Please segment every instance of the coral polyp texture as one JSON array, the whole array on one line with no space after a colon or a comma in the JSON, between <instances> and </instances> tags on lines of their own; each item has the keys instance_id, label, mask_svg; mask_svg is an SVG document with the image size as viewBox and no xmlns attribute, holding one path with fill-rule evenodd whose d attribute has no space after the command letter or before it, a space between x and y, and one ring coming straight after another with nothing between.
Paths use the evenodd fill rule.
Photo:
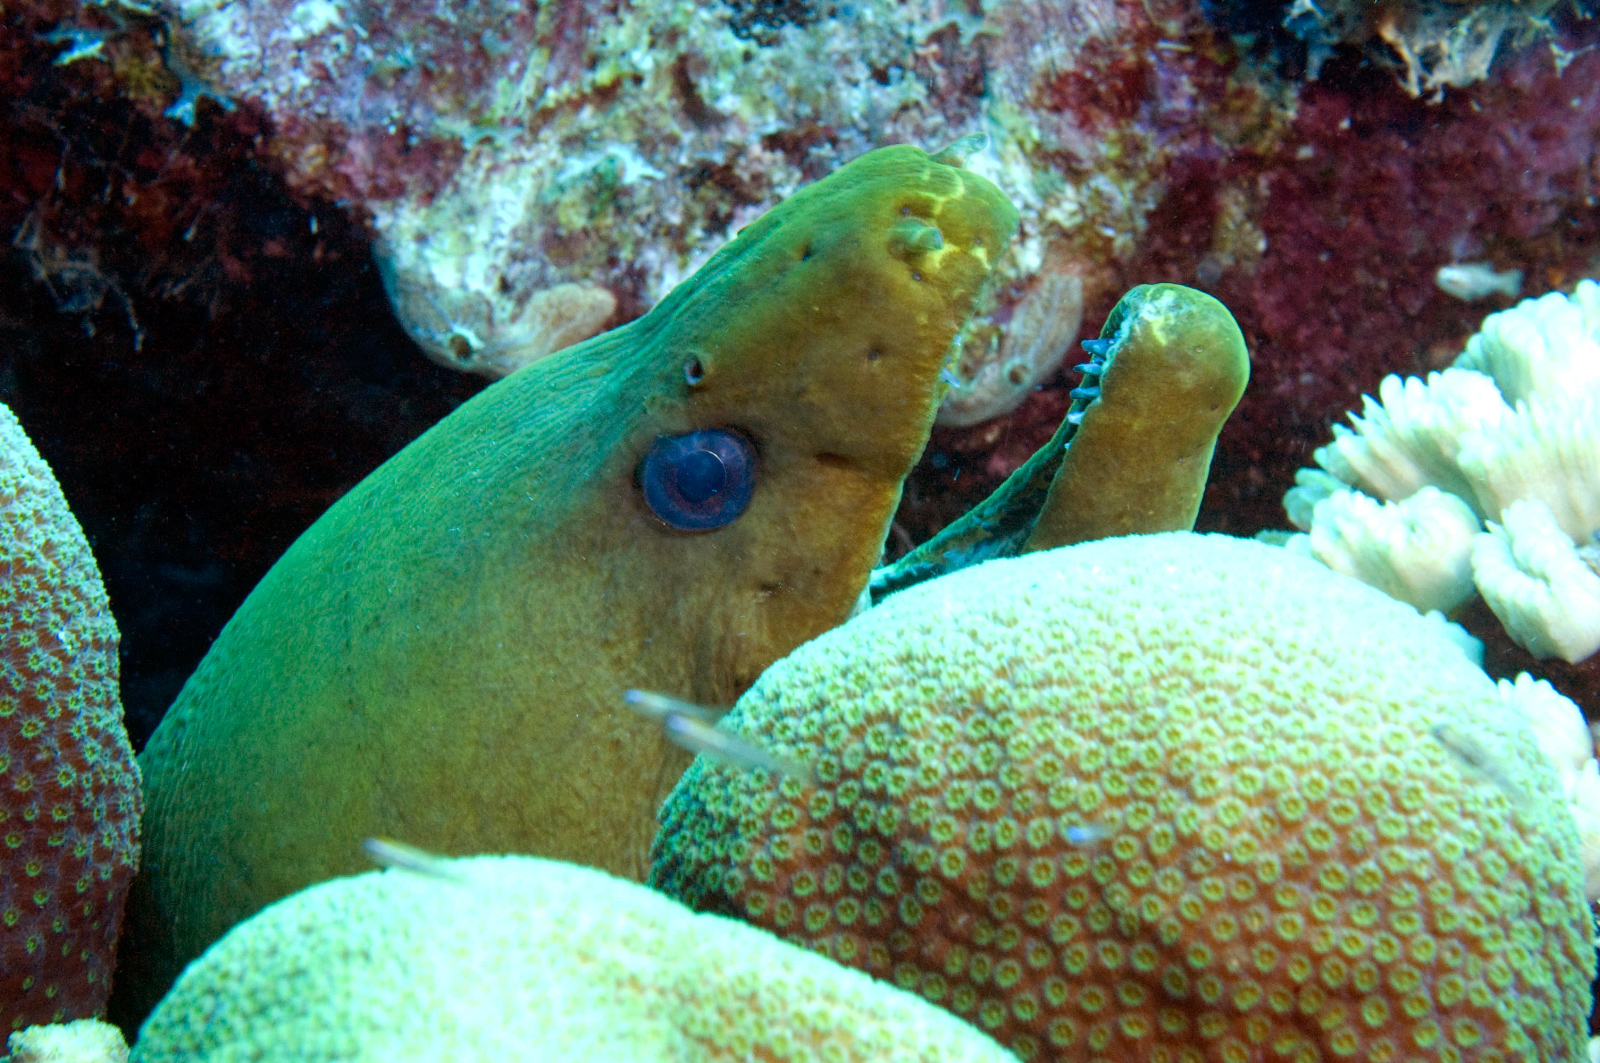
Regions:
<instances>
[{"instance_id":1,"label":"coral polyp texture","mask_svg":"<svg viewBox=\"0 0 1600 1063\"><path fill-rule=\"evenodd\" d=\"M1488 317L1452 367L1423 379L1388 376L1379 387L1380 401L1366 397L1362 415L1351 415L1351 427L1335 426L1333 442L1314 452L1320 470L1303 470L1284 501L1292 521L1307 532L1288 544L1424 609L1454 610L1479 592L1514 642L1539 658L1556 657L1576 665L1600 651L1600 284L1585 279L1570 297L1557 291Z\"/></svg>"},{"instance_id":2,"label":"coral polyp texture","mask_svg":"<svg viewBox=\"0 0 1600 1063\"><path fill-rule=\"evenodd\" d=\"M138 857L139 776L122 722L117 690L117 632L91 551L52 474L9 409L0 404L0 1027L6 1029L99 1016L106 1006L124 899Z\"/></svg>"},{"instance_id":3,"label":"coral polyp texture","mask_svg":"<svg viewBox=\"0 0 1600 1063\"><path fill-rule=\"evenodd\" d=\"M925 996L988 1031L1025 1060L1577 1059L1583 1054L1594 958L1578 840L1557 779L1522 718L1436 624L1389 597L1277 548L1226 537L1175 533L1107 540L983 564L905 591L775 664L721 723L811 767L814 784L695 762L663 808L650 882L702 910L734 915Z\"/></svg>"},{"instance_id":4,"label":"coral polyp texture","mask_svg":"<svg viewBox=\"0 0 1600 1063\"><path fill-rule=\"evenodd\" d=\"M986 1036L914 997L739 923L697 914L645 888L585 868L532 858L509 856L427 861L421 871L393 870L334 880L293 895L237 927L190 967L142 1029L132 1056L135 1063L214 1063L242 1059L304 1063L356 1059L446 1059L468 1063L523 1059L570 1063L608 1059L655 1063L683 1060L864 1063L1003 1063L1012 1057Z\"/></svg>"}]
</instances>

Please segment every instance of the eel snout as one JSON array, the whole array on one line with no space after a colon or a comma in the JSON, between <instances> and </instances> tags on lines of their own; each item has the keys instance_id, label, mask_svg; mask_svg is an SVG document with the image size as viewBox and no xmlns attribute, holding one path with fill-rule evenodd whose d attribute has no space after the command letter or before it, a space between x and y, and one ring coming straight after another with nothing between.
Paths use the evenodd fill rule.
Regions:
<instances>
[{"instance_id":1,"label":"eel snout","mask_svg":"<svg viewBox=\"0 0 1600 1063\"><path fill-rule=\"evenodd\" d=\"M941 391L939 373L992 268L1016 228L1017 213L1000 191L983 177L914 147L894 146L869 153L791 197L745 230L706 264L691 290L680 289L661 309L672 315L660 338L696 358L697 382L686 383L681 428L736 424L753 435L764 450L833 456L877 478L899 482L925 443ZM663 356L663 365L673 374L689 359Z\"/></svg>"}]
</instances>

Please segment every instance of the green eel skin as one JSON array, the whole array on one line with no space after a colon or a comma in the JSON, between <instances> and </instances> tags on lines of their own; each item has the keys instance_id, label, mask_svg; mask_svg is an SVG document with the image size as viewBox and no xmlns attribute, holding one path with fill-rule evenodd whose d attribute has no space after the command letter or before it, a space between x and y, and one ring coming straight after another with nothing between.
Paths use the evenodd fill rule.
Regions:
<instances>
[{"instance_id":1,"label":"green eel skin","mask_svg":"<svg viewBox=\"0 0 1600 1063\"><path fill-rule=\"evenodd\" d=\"M1132 288L1111 311L1092 356L1083 388L1075 390L1067 415L1050 440L979 505L896 562L873 571L868 585L872 604L910 586L989 559L1115 536L1191 530L1198 514L1217 437L1241 397L1249 378L1249 356L1243 335L1225 305L1205 293L1177 284L1152 284Z\"/></svg>"},{"instance_id":2,"label":"green eel skin","mask_svg":"<svg viewBox=\"0 0 1600 1063\"><path fill-rule=\"evenodd\" d=\"M1171 283L1133 287L1114 307L1101 333L1111 344L1097 396L1086 409L1078 431L1067 451L1024 548L1025 552L1116 536L1192 530L1201 505L1217 437L1242 396L1249 378L1249 353L1238 324L1220 301L1195 289Z\"/></svg>"},{"instance_id":3,"label":"green eel skin","mask_svg":"<svg viewBox=\"0 0 1600 1063\"><path fill-rule=\"evenodd\" d=\"M112 1015L126 1026L140 1021L185 965L235 923L302 886L366 869L361 840L381 835L445 854L517 851L577 862L639 880L647 868L656 808L691 758L622 704L625 688L649 688L704 705L730 705L773 660L846 618L878 556L905 477L924 447L943 388L939 378L952 342L1016 225L1016 212L996 187L947 156L898 145L865 155L760 217L642 319L543 360L485 390L357 485L296 542L245 601L185 687L140 758L146 787L143 866L130 897ZM671 530L644 503L634 470L656 439L714 426L740 430L757 449L757 483L747 510L729 525L699 534Z\"/></svg>"}]
</instances>

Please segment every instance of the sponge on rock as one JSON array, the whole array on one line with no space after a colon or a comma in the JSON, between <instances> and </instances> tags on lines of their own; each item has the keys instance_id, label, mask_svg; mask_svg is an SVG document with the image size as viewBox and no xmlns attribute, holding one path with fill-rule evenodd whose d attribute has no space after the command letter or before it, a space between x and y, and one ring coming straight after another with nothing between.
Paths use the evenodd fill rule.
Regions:
<instances>
[{"instance_id":1,"label":"sponge on rock","mask_svg":"<svg viewBox=\"0 0 1600 1063\"><path fill-rule=\"evenodd\" d=\"M134 1063L218 1063L222 1061L445 1060L461 1063L537 1058L541 1063L828 1060L843 1063L1006 1063L1011 1057L981 1033L911 996L741 924L692 912L652 891L590 869L529 857L505 856L432 861L432 873L393 870L335 879L292 895L237 926L190 965L144 1026L133 1053Z\"/></svg>"},{"instance_id":2,"label":"sponge on rock","mask_svg":"<svg viewBox=\"0 0 1600 1063\"><path fill-rule=\"evenodd\" d=\"M1440 629L1410 607L1288 551L1227 537L1172 533L1105 540L981 564L901 592L773 665L721 723L811 767L815 785L695 761L663 808L650 881L697 908L738 916L921 994L986 1029L1025 1060L1581 1059L1594 959L1577 830L1560 784L1523 717Z\"/></svg>"}]
</instances>

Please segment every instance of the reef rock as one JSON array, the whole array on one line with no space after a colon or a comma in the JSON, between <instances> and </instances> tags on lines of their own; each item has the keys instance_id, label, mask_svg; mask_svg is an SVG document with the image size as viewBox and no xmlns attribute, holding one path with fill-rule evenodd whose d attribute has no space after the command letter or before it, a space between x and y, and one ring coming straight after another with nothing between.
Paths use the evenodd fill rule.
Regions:
<instances>
[{"instance_id":1,"label":"reef rock","mask_svg":"<svg viewBox=\"0 0 1600 1063\"><path fill-rule=\"evenodd\" d=\"M870 2L835 11L817 5L702 4L664 0L625 5L560 2L513 14L485 2L456 5L447 21L433 7L400 0L357 6L331 0L180 0L181 36L217 92L262 106L278 127L274 147L296 187L345 199L370 216L390 296L410 334L433 358L492 376L641 313L742 225L802 184L881 143L937 145L982 132L991 146L972 162L1025 209L1020 253L1003 266L998 298L967 336L948 423L970 423L1006 412L1052 374L1077 331L1082 304L1122 287L1108 266L1132 255L1170 159L1187 150L1216 150L1217 138L1198 114L1220 97L1221 74L1199 13L1178 2L1005 0L974 16L965 4ZM1228 108L1247 110L1254 96L1244 92Z\"/></svg>"}]
</instances>

